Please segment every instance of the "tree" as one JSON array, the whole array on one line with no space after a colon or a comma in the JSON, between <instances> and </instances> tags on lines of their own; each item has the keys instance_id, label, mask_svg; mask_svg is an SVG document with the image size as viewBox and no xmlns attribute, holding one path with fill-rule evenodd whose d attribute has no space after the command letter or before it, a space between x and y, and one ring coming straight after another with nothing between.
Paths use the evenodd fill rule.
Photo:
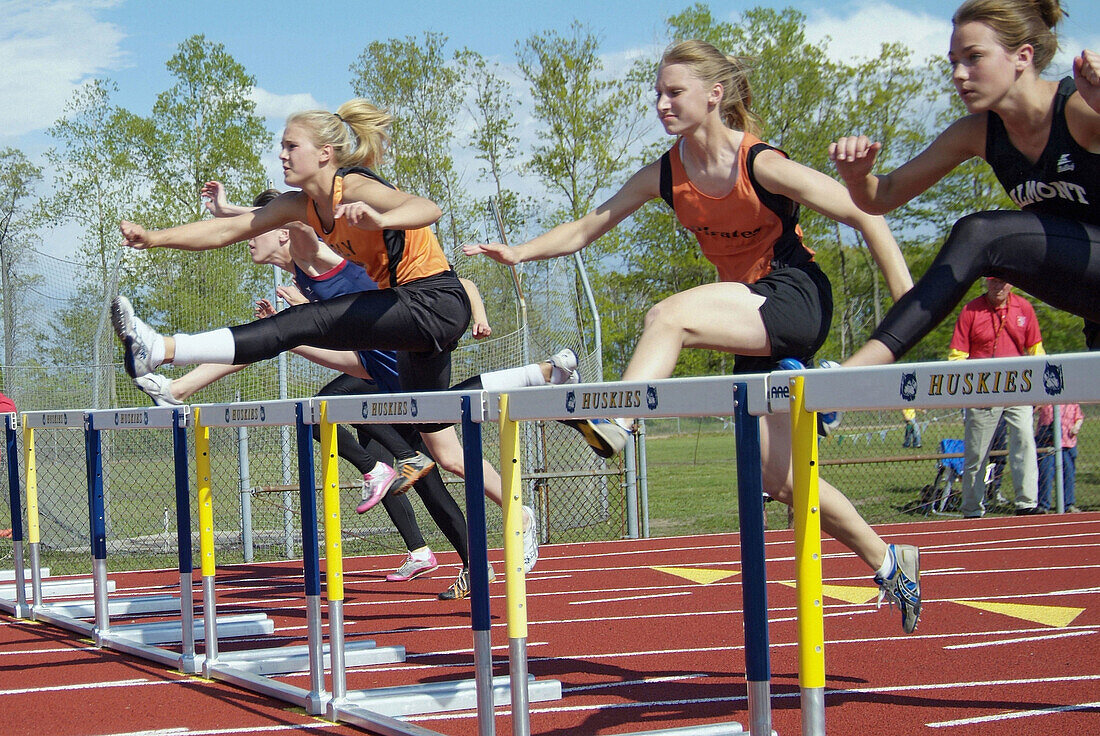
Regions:
<instances>
[{"instance_id":1,"label":"tree","mask_svg":"<svg viewBox=\"0 0 1100 736\"><path fill-rule=\"evenodd\" d=\"M597 37L575 22L567 35L552 32L537 34L517 45L519 70L530 86L534 118L539 122L537 138L528 166L561 204L544 221L546 227L579 217L596 205L597 197L616 184L634 162L633 153L641 136L640 91L631 76L609 77L604 71ZM587 249L587 260L596 267L596 290L601 310L614 296L600 285L601 272L621 249L622 233L615 230ZM541 284L549 284L549 265L535 264L524 274ZM583 305L586 301L579 274L573 283L574 300Z\"/></svg>"},{"instance_id":2,"label":"tree","mask_svg":"<svg viewBox=\"0 0 1100 736\"><path fill-rule=\"evenodd\" d=\"M3 305L4 347L3 364L10 365L16 362L17 348L16 338L22 324L19 315L25 311L21 307L24 288L28 287L27 278L18 273L18 266L27 260L29 246L28 237L34 220L22 202L30 196L41 177L41 169L31 163L23 153L16 149L6 148L0 151L0 286Z\"/></svg>"},{"instance_id":3,"label":"tree","mask_svg":"<svg viewBox=\"0 0 1100 736\"><path fill-rule=\"evenodd\" d=\"M409 37L371 43L350 68L354 92L390 112L394 119L391 132L393 160L391 174L395 185L438 203L444 211L441 240L453 247L464 241L470 232L462 186L455 169L452 155L457 115L462 106L461 81L458 71L448 63L444 53L447 38L441 34L428 32L421 38Z\"/></svg>"},{"instance_id":4,"label":"tree","mask_svg":"<svg viewBox=\"0 0 1100 736\"><path fill-rule=\"evenodd\" d=\"M130 141L135 161L147 179L138 214L143 225L165 227L198 220L206 213L197 196L202 184L214 178L225 183L231 195L246 202L266 186L260 156L273 142L250 94L256 80L219 45L198 34L181 43L176 54L165 64L176 82L157 97L149 119L125 114L122 121L132 137ZM228 248L199 254L159 249L145 253L133 261L140 288L143 314L149 314L154 322L187 332L250 318L253 295L262 287L263 272L251 266L238 249Z\"/></svg>"}]
</instances>

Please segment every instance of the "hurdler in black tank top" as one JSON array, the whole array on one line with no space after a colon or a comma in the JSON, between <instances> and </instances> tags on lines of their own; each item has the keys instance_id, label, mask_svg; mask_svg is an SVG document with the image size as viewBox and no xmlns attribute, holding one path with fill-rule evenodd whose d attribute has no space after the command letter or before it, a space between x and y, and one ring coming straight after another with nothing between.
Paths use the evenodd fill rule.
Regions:
<instances>
[{"instance_id":1,"label":"hurdler in black tank top","mask_svg":"<svg viewBox=\"0 0 1100 736\"><path fill-rule=\"evenodd\" d=\"M1100 225L1100 154L1091 153L1076 142L1069 131L1065 115L1066 100L1077 90L1073 78L1061 79L1054 101L1053 117L1048 141L1038 160L1033 164L1011 143L1002 120L993 112L987 113L986 159L1000 182L1015 204L1026 211Z\"/></svg>"}]
</instances>

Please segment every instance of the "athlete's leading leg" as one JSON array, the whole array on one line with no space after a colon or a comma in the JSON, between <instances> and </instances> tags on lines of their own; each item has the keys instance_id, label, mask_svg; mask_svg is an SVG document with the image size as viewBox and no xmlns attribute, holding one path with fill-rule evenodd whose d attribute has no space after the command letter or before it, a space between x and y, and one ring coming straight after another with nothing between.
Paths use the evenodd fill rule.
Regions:
<instances>
[{"instance_id":1,"label":"athlete's leading leg","mask_svg":"<svg viewBox=\"0 0 1100 736\"><path fill-rule=\"evenodd\" d=\"M1092 322L1100 322L1100 301L1094 297L1100 290L1100 227L1069 220L1019 211L997 211L973 214L959 220L933 263L912 289L891 308L866 345L843 363L848 366L890 363L902 356L946 317L961 301L972 283L982 276L996 276L1055 307L1082 317Z\"/></svg>"}]
</instances>

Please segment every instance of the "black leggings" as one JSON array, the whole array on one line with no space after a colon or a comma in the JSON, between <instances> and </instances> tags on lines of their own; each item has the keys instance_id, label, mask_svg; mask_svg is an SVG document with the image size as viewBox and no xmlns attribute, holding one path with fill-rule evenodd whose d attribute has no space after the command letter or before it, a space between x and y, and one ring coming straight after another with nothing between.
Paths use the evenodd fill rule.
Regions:
<instances>
[{"instance_id":1,"label":"black leggings","mask_svg":"<svg viewBox=\"0 0 1100 736\"><path fill-rule=\"evenodd\" d=\"M929 268L912 289L891 308L872 336L886 346L899 359L951 313L978 277L996 276L1057 308L1085 318L1086 342L1089 348L1100 348L1097 332L1100 321L1100 227L1066 219L1020 211L992 211L968 215L956 223L947 241Z\"/></svg>"},{"instance_id":2,"label":"black leggings","mask_svg":"<svg viewBox=\"0 0 1100 736\"><path fill-rule=\"evenodd\" d=\"M433 469L413 485L432 518L459 555L464 566L468 566L467 525L462 510L447 490L437 469ZM411 426L404 425L399 427L374 424L356 424L357 441L345 425L337 425L338 455L351 462L361 473L369 472L377 460L368 448L392 463L392 458L385 457L387 451L371 436L378 431L395 433L406 446L427 453L417 431ZM408 549L413 550L426 545L406 494L387 494L382 500L383 506L398 530ZM346 375L340 375L320 390L317 396L356 395L378 393L377 386L362 379ZM313 430L315 439L320 437L320 428L315 425Z\"/></svg>"},{"instance_id":3,"label":"black leggings","mask_svg":"<svg viewBox=\"0 0 1100 736\"><path fill-rule=\"evenodd\" d=\"M470 304L458 279L448 272L409 285L345 295L323 301L294 306L267 318L230 328L234 339L234 364L246 364L273 357L284 351L303 345L338 350L398 350L398 368L403 391L446 390L450 381L450 353L465 330L470 318Z\"/></svg>"}]
</instances>

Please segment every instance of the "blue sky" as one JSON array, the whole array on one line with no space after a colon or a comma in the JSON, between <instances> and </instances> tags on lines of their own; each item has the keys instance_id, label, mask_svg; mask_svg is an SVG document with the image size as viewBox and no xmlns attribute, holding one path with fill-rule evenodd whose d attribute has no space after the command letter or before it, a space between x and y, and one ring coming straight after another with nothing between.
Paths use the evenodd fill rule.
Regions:
<instances>
[{"instance_id":1,"label":"blue sky","mask_svg":"<svg viewBox=\"0 0 1100 736\"><path fill-rule=\"evenodd\" d=\"M38 161L49 140L45 133L81 82L97 77L111 78L120 88L115 101L138 114L148 114L155 96L172 82L164 66L182 41L198 32L222 44L257 80L255 98L273 133L277 135L288 112L313 107L332 109L351 95L349 67L370 42L434 31L446 35L453 50L465 46L507 64L514 62L516 43L536 33L565 28L576 19L600 35L609 68L639 53L655 54L664 44L661 32L665 18L691 5L690 0L603 0L597 3L562 0L553 3L492 0L322 3L239 0L217 3L182 2L171 0L0 0L0 146L18 147ZM813 41L829 36L832 56L847 61L874 54L883 41L902 41L921 56L945 52L955 0L926 0L917 11L913 2L860 0L825 3L802 0L787 2L736 0L709 3L714 16L732 21L745 9L762 5L799 8L808 16L807 31ZM1100 1L1068 0L1071 16L1061 29L1064 50L1060 63L1084 46L1100 50ZM267 164L276 172L274 151Z\"/></svg>"}]
</instances>

